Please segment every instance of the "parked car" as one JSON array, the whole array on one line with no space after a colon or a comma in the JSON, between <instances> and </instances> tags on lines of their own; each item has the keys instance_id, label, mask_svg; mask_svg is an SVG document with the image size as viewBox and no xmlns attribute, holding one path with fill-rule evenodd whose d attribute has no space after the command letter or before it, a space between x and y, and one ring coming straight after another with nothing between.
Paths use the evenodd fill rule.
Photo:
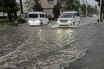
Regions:
<instances>
[{"instance_id":1,"label":"parked car","mask_svg":"<svg viewBox=\"0 0 104 69\"><path fill-rule=\"evenodd\" d=\"M74 11L66 11L62 13L59 17L57 21L58 26L66 26L70 27L77 26L80 24L80 16L78 12Z\"/></svg>"},{"instance_id":2,"label":"parked car","mask_svg":"<svg viewBox=\"0 0 104 69\"><path fill-rule=\"evenodd\" d=\"M48 24L49 23L49 19L47 18L45 13L43 12L28 12L28 16L27 14L28 19L28 23L30 26L35 25L41 25Z\"/></svg>"}]
</instances>

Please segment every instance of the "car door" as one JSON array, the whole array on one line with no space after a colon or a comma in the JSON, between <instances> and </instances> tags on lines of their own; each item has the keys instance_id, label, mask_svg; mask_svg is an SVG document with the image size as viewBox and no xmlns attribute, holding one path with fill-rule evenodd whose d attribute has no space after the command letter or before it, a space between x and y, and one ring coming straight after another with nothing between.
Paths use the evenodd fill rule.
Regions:
<instances>
[{"instance_id":1,"label":"car door","mask_svg":"<svg viewBox=\"0 0 104 69\"><path fill-rule=\"evenodd\" d=\"M76 16L77 26L80 22L80 17L79 13L76 13Z\"/></svg>"},{"instance_id":2,"label":"car door","mask_svg":"<svg viewBox=\"0 0 104 69\"><path fill-rule=\"evenodd\" d=\"M74 17L74 25L77 24L77 14L75 12L73 19Z\"/></svg>"},{"instance_id":3,"label":"car door","mask_svg":"<svg viewBox=\"0 0 104 69\"><path fill-rule=\"evenodd\" d=\"M40 14L40 20L41 24L44 24L44 14Z\"/></svg>"},{"instance_id":4,"label":"car door","mask_svg":"<svg viewBox=\"0 0 104 69\"><path fill-rule=\"evenodd\" d=\"M49 22L48 17L47 19L46 14L44 14L44 18L45 24L48 24Z\"/></svg>"},{"instance_id":5,"label":"car door","mask_svg":"<svg viewBox=\"0 0 104 69\"><path fill-rule=\"evenodd\" d=\"M74 16L74 21L76 25L78 25L80 20L80 18L78 13L75 13Z\"/></svg>"}]
</instances>

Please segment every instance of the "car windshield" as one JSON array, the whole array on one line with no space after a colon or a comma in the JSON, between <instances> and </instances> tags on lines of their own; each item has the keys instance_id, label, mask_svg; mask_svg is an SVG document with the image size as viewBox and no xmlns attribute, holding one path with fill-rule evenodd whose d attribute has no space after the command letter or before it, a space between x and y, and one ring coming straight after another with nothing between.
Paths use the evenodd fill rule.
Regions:
<instances>
[{"instance_id":1,"label":"car windshield","mask_svg":"<svg viewBox=\"0 0 104 69\"><path fill-rule=\"evenodd\" d=\"M29 18L38 18L38 14L29 14Z\"/></svg>"},{"instance_id":2,"label":"car windshield","mask_svg":"<svg viewBox=\"0 0 104 69\"><path fill-rule=\"evenodd\" d=\"M73 13L64 13L59 17L62 18L69 18L73 17Z\"/></svg>"}]
</instances>

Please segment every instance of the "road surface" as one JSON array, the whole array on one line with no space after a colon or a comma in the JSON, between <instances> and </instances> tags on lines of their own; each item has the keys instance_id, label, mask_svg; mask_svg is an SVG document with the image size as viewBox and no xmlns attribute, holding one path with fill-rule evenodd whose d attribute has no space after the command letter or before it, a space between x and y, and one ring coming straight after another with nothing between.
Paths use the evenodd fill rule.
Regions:
<instances>
[{"instance_id":1,"label":"road surface","mask_svg":"<svg viewBox=\"0 0 104 69\"><path fill-rule=\"evenodd\" d=\"M1 30L0 36L0 69L70 69L75 69L75 65L76 66L82 61L77 61L80 59L87 56L89 59L88 55L92 53L89 52L92 48L95 52L96 51L96 46L94 45L99 45L99 44L103 45L103 29L103 24L97 24L96 22L96 18L90 18L86 17L88 18L82 18L81 21L81 26L76 28L60 28L54 27L56 23L56 22L51 21L49 25L33 27L29 27L28 24L23 24L18 27L14 27L7 30ZM99 56L97 52L94 53L97 55L95 56ZM98 43L100 42L101 40L101 43ZM101 51L102 53L104 52L102 51ZM94 57L92 56L91 56L92 58ZM85 61L87 59L86 57ZM98 40L99 42L97 42ZM101 47L100 49L102 49ZM80 69L80 67L78 68ZM100 38L100 41L99 40ZM95 58L96 60L96 57ZM99 58L100 60L100 57Z\"/></svg>"}]
</instances>

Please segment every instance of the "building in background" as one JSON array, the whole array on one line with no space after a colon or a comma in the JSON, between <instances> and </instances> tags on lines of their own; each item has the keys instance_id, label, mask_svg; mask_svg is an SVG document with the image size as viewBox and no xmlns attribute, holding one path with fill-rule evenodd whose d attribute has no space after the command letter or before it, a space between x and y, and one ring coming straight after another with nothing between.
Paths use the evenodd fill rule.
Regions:
<instances>
[{"instance_id":1,"label":"building in background","mask_svg":"<svg viewBox=\"0 0 104 69\"><path fill-rule=\"evenodd\" d=\"M28 6L29 11L28 9L29 12L33 11L33 7L35 3L35 1L33 0L28 0L28 4L29 8Z\"/></svg>"},{"instance_id":2,"label":"building in background","mask_svg":"<svg viewBox=\"0 0 104 69\"><path fill-rule=\"evenodd\" d=\"M53 18L54 17L53 12L54 5L56 5L57 4L59 0L40 0L40 2L44 12L49 16Z\"/></svg>"},{"instance_id":3,"label":"building in background","mask_svg":"<svg viewBox=\"0 0 104 69\"><path fill-rule=\"evenodd\" d=\"M59 2L61 1L59 0L41 0L39 1L41 5L41 7L42 7L44 12L49 16L53 18L54 17L53 12L54 5L55 5ZM33 11L33 9L32 9L35 3L34 0L28 0L29 2L29 11Z\"/></svg>"},{"instance_id":4,"label":"building in background","mask_svg":"<svg viewBox=\"0 0 104 69\"><path fill-rule=\"evenodd\" d=\"M29 9L29 0L21 0L22 2L22 9L23 13L28 13ZM21 14L21 9L20 4L20 0L17 0L18 5L19 3L20 11L19 9L18 14Z\"/></svg>"},{"instance_id":5,"label":"building in background","mask_svg":"<svg viewBox=\"0 0 104 69\"><path fill-rule=\"evenodd\" d=\"M28 2L29 4L28 0L22 0L23 12L24 13L28 13L29 9L29 7Z\"/></svg>"},{"instance_id":6,"label":"building in background","mask_svg":"<svg viewBox=\"0 0 104 69\"><path fill-rule=\"evenodd\" d=\"M44 12L49 16L53 18L54 17L53 12L54 5L55 5L59 2L61 1L59 0L41 0L39 1L42 7ZM23 12L24 13L32 12L33 11L33 7L35 3L35 1L33 0L22 0L22 4ZM17 0L17 2L20 6L20 0ZM20 13L21 15L21 10L17 13Z\"/></svg>"}]
</instances>

